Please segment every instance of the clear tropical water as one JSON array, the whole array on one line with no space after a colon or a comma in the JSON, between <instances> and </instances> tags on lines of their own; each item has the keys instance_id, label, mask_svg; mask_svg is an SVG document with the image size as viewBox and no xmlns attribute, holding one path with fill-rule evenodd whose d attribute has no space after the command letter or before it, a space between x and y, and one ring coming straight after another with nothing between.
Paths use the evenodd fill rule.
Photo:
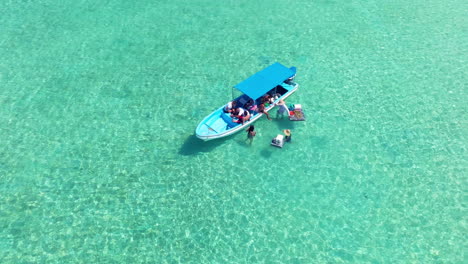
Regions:
<instances>
[{"instance_id":1,"label":"clear tropical water","mask_svg":"<svg viewBox=\"0 0 468 264\"><path fill-rule=\"evenodd\" d=\"M39 1L5 1L0 7L0 263L461 263L466 261L467 111L467 1L372 1L243 1L176 0L166 1ZM256 124L258 134L250 147L244 132L220 141L202 142L194 138L194 129L202 118L231 98L231 86L276 61L298 68L299 90L286 102L303 104L308 118L306 122L260 119ZM292 129L293 141L282 149L270 147L269 140L286 128Z\"/></svg>"}]
</instances>

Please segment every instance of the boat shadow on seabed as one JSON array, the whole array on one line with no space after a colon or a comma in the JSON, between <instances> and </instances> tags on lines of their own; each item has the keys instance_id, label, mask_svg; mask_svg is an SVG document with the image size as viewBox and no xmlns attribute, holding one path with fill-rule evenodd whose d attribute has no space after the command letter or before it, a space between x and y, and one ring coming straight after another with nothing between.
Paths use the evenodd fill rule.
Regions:
<instances>
[{"instance_id":1,"label":"boat shadow on seabed","mask_svg":"<svg viewBox=\"0 0 468 264\"><path fill-rule=\"evenodd\" d=\"M219 139L215 140L207 141L206 142L197 138L194 134L187 137L187 138L182 145L179 150L179 154L187 156L200 154L202 152L209 152L222 145L228 140L232 138L232 135Z\"/></svg>"}]
</instances>

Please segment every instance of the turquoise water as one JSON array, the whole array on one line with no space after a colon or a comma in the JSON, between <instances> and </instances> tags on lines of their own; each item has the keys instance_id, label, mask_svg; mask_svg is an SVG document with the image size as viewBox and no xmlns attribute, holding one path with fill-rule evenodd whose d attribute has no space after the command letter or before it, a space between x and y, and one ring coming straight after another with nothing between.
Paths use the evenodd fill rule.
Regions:
<instances>
[{"instance_id":1,"label":"turquoise water","mask_svg":"<svg viewBox=\"0 0 468 264\"><path fill-rule=\"evenodd\" d=\"M467 111L467 1L314 1L210 1L206 0L138 1L40 1L5 1L0 8L0 263L461 263L466 261ZM202 142L194 137L194 129L202 118L231 98L231 86L276 61L298 68L299 90L286 101L303 104L308 118L306 123L264 118L255 123L258 133L251 146L247 145L245 132L218 141ZM269 140L286 128L292 129L293 141L282 149L270 147Z\"/></svg>"}]
</instances>

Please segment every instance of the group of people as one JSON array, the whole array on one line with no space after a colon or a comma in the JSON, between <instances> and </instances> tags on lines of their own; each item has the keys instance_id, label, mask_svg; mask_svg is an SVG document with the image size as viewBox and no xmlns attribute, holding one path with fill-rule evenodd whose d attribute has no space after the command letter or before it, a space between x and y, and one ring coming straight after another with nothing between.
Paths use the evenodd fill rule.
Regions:
<instances>
[{"instance_id":1,"label":"group of people","mask_svg":"<svg viewBox=\"0 0 468 264\"><path fill-rule=\"evenodd\" d=\"M275 98L268 94L266 94L260 99L260 103L257 107L254 100L250 99L241 107L237 107L237 101L232 101L227 104L223 109L225 113L229 113L232 118L233 118L232 122L243 124L248 121L255 112L262 113L266 116L268 120L272 120L270 116L266 109L269 105L273 104L277 97ZM289 111L287 107L285 102L281 99L277 104L278 107L277 116L281 116ZM247 139L252 143L254 136L255 138L256 133L254 125L250 125L246 130L247 134ZM285 141L288 142L291 140L291 133L289 129L286 129L282 131L285 135Z\"/></svg>"},{"instance_id":2,"label":"group of people","mask_svg":"<svg viewBox=\"0 0 468 264\"><path fill-rule=\"evenodd\" d=\"M226 113L230 113L232 118L233 118L233 122L240 123L242 124L250 119L251 116L256 112L260 113L265 114L268 120L272 120L270 116L266 109L270 104L273 104L276 98L268 94L266 94L260 99L260 103L257 107L254 100L250 99L241 107L237 107L237 101L230 102L225 106L224 111ZM279 105L282 103L284 104L284 101L280 100Z\"/></svg>"},{"instance_id":3,"label":"group of people","mask_svg":"<svg viewBox=\"0 0 468 264\"><path fill-rule=\"evenodd\" d=\"M224 111L226 113L230 113L230 115L233 119L233 122L242 124L250 119L251 115L249 111L244 108L240 107L235 107L237 106L237 102L235 101L231 101L233 102L230 102L225 106Z\"/></svg>"}]
</instances>

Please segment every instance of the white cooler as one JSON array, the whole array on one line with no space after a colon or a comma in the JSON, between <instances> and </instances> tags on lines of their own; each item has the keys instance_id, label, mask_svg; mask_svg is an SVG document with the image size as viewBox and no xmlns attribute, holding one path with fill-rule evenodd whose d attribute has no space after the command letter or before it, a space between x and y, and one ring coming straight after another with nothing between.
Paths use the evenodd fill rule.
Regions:
<instances>
[{"instance_id":1,"label":"white cooler","mask_svg":"<svg viewBox=\"0 0 468 264\"><path fill-rule=\"evenodd\" d=\"M276 137L272 139L271 145L282 148L284 143L284 136L280 134L276 136Z\"/></svg>"}]
</instances>

